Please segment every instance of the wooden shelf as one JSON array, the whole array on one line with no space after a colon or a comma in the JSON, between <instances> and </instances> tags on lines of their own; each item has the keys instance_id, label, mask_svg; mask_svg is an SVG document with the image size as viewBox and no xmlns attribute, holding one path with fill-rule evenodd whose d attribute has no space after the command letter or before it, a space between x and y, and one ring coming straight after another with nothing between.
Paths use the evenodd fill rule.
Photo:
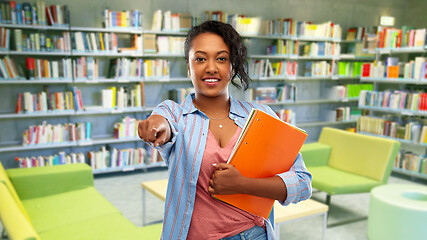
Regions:
<instances>
[{"instance_id":1,"label":"wooden shelf","mask_svg":"<svg viewBox=\"0 0 427 240\"><path fill-rule=\"evenodd\" d=\"M134 113L138 113L151 112L152 110L151 108L141 107L130 107L124 108L112 109L102 108L102 105L98 107L92 108L88 110L80 110L75 112L75 116L94 115L116 114Z\"/></svg>"},{"instance_id":2,"label":"wooden shelf","mask_svg":"<svg viewBox=\"0 0 427 240\"><path fill-rule=\"evenodd\" d=\"M347 120L343 121L337 121L333 122L327 121L323 121L307 122L297 123L296 126L302 128L314 127L323 126L333 126L351 124L356 124L357 122L357 120Z\"/></svg>"},{"instance_id":3,"label":"wooden shelf","mask_svg":"<svg viewBox=\"0 0 427 240\"><path fill-rule=\"evenodd\" d=\"M391 113L399 115L410 116L427 116L427 111L415 111L403 109L395 109L378 107L364 106L358 106L359 109L367 110L378 111L382 112Z\"/></svg>"},{"instance_id":4,"label":"wooden shelf","mask_svg":"<svg viewBox=\"0 0 427 240\"><path fill-rule=\"evenodd\" d=\"M0 27L8 28L27 29L43 30L62 31L66 31L70 30L70 27L67 25L50 26L48 25L35 25L17 24L8 24L2 23L1 22Z\"/></svg>"},{"instance_id":5,"label":"wooden shelf","mask_svg":"<svg viewBox=\"0 0 427 240\"><path fill-rule=\"evenodd\" d=\"M167 166L165 162L157 162L155 163L143 164L135 165L131 165L119 167L99 169L95 169L93 170L93 174L99 174L117 172L123 172L132 171L140 169L145 169L159 167L165 167Z\"/></svg>"},{"instance_id":6,"label":"wooden shelf","mask_svg":"<svg viewBox=\"0 0 427 240\"><path fill-rule=\"evenodd\" d=\"M171 53L144 53L143 55L144 57L157 58L185 58L184 53L177 54Z\"/></svg>"},{"instance_id":7,"label":"wooden shelf","mask_svg":"<svg viewBox=\"0 0 427 240\"><path fill-rule=\"evenodd\" d=\"M412 84L423 85L427 85L427 80L425 79L421 80L415 79L394 78L384 78L366 77L360 77L361 81L366 82L388 83L391 84Z\"/></svg>"},{"instance_id":8,"label":"wooden shelf","mask_svg":"<svg viewBox=\"0 0 427 240\"><path fill-rule=\"evenodd\" d=\"M182 32L166 31L156 31L148 30L144 30L143 33L146 34L153 34L160 35L177 36L186 36L187 34L187 32Z\"/></svg>"},{"instance_id":9,"label":"wooden shelf","mask_svg":"<svg viewBox=\"0 0 427 240\"><path fill-rule=\"evenodd\" d=\"M143 30L142 28L127 28L123 27L105 28L86 27L71 27L70 30L72 31L79 32L104 32L119 33L138 34L142 34Z\"/></svg>"},{"instance_id":10,"label":"wooden shelf","mask_svg":"<svg viewBox=\"0 0 427 240\"><path fill-rule=\"evenodd\" d=\"M414 143L413 141L397 138L395 138L387 136L375 134L364 132L358 132L358 133L366 135L378 137L394 140L402 143L405 144L414 146L427 148L427 144L421 143Z\"/></svg>"},{"instance_id":11,"label":"wooden shelf","mask_svg":"<svg viewBox=\"0 0 427 240\"><path fill-rule=\"evenodd\" d=\"M121 78L111 78L113 79L105 78L101 78L87 79L83 78L75 79L73 83L80 84L92 84L111 83L135 83L144 81L144 78L142 77L126 77Z\"/></svg>"},{"instance_id":12,"label":"wooden shelf","mask_svg":"<svg viewBox=\"0 0 427 240\"><path fill-rule=\"evenodd\" d=\"M264 103L260 102L261 104L265 104L271 106L290 105L303 105L318 104L337 103L341 103L356 102L359 100L357 99L344 100L332 99L313 99L311 100L298 100L294 102L294 101L277 102L269 103Z\"/></svg>"},{"instance_id":13,"label":"wooden shelf","mask_svg":"<svg viewBox=\"0 0 427 240\"><path fill-rule=\"evenodd\" d=\"M171 84L176 83L191 83L191 80L189 78L181 77L183 78L178 77L172 78L168 77L170 78L164 78L150 79L146 79L145 78L144 83L158 84L171 83Z\"/></svg>"},{"instance_id":14,"label":"wooden shelf","mask_svg":"<svg viewBox=\"0 0 427 240\"><path fill-rule=\"evenodd\" d=\"M114 51L101 51L93 52L95 51L90 52L84 51L79 51L73 50L72 53L73 56L85 56L104 57L143 57L142 51L140 52L136 51L131 53L127 52L123 53Z\"/></svg>"},{"instance_id":15,"label":"wooden shelf","mask_svg":"<svg viewBox=\"0 0 427 240\"><path fill-rule=\"evenodd\" d=\"M49 117L54 117L67 116L71 116L75 114L75 111L73 110L65 110L63 111L53 111L43 112L23 113L8 113L0 114L0 119L8 119L27 118L37 118L44 117L42 118Z\"/></svg>"},{"instance_id":16,"label":"wooden shelf","mask_svg":"<svg viewBox=\"0 0 427 240\"><path fill-rule=\"evenodd\" d=\"M397 168L393 167L393 172L394 172L406 175L412 177L423 179L427 180L427 174L425 174L417 172L404 169Z\"/></svg>"},{"instance_id":17,"label":"wooden shelf","mask_svg":"<svg viewBox=\"0 0 427 240\"><path fill-rule=\"evenodd\" d=\"M55 143L37 144L25 146L21 145L17 145L11 146L0 147L0 153L3 152L24 151L35 150L50 149L54 148L75 147L82 147L98 145L107 144L122 143L131 142L142 141L141 139L137 138L125 138L121 139L109 138L104 138L102 139L95 139L84 141L73 142Z\"/></svg>"},{"instance_id":18,"label":"wooden shelf","mask_svg":"<svg viewBox=\"0 0 427 240\"><path fill-rule=\"evenodd\" d=\"M0 80L0 84L26 84L24 85L33 84L69 84L73 82L72 79L53 79L35 80L31 80L24 79L20 80Z\"/></svg>"},{"instance_id":19,"label":"wooden shelf","mask_svg":"<svg viewBox=\"0 0 427 240\"><path fill-rule=\"evenodd\" d=\"M402 48L379 48L375 49L375 52L379 54L395 54L399 53L403 54L410 53L423 53L427 51L426 48L427 47L404 47Z\"/></svg>"},{"instance_id":20,"label":"wooden shelf","mask_svg":"<svg viewBox=\"0 0 427 240\"><path fill-rule=\"evenodd\" d=\"M11 55L16 55L29 56L27 55L36 56L70 56L72 52L68 51L9 51L8 54Z\"/></svg>"},{"instance_id":21,"label":"wooden shelf","mask_svg":"<svg viewBox=\"0 0 427 240\"><path fill-rule=\"evenodd\" d=\"M340 43L345 43L343 44L347 43L352 44L357 43L361 43L364 41L362 40L341 40Z\"/></svg>"}]
</instances>

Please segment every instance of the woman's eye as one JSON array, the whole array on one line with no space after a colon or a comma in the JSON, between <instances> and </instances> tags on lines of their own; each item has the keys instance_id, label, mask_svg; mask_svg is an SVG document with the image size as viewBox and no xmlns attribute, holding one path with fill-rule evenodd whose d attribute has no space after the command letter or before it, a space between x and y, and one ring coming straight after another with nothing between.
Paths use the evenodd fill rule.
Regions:
<instances>
[{"instance_id":1,"label":"woman's eye","mask_svg":"<svg viewBox=\"0 0 427 240\"><path fill-rule=\"evenodd\" d=\"M227 58L225 57L219 57L218 60L221 61L227 61Z\"/></svg>"},{"instance_id":2,"label":"woman's eye","mask_svg":"<svg viewBox=\"0 0 427 240\"><path fill-rule=\"evenodd\" d=\"M195 60L196 61L198 62L203 61L206 59L201 57L196 57Z\"/></svg>"}]
</instances>

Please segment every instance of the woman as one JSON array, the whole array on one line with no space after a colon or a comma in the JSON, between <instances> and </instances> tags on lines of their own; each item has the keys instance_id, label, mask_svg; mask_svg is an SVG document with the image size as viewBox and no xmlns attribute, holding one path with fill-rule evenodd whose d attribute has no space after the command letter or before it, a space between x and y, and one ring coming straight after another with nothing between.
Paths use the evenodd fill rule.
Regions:
<instances>
[{"instance_id":1,"label":"woman","mask_svg":"<svg viewBox=\"0 0 427 240\"><path fill-rule=\"evenodd\" d=\"M246 49L239 34L230 25L215 21L209 21L190 29L185 44L185 55L189 75L195 89L195 94L191 94L180 104L167 100L161 103L146 120L140 122L138 129L139 137L159 150L169 169L169 175L162 239L241 239L242 234L247 239L273 239L271 223L268 219L264 219L213 198L211 194L232 194L241 193L276 199L285 205L307 199L311 196L311 175L306 169L300 153L289 171L270 178L255 179L242 176L234 167L226 163L251 109L257 108L275 116L274 112L267 106L238 101L231 97L228 92L228 86L230 82L239 87L247 89L249 78L246 71Z\"/></svg>"}]
</instances>

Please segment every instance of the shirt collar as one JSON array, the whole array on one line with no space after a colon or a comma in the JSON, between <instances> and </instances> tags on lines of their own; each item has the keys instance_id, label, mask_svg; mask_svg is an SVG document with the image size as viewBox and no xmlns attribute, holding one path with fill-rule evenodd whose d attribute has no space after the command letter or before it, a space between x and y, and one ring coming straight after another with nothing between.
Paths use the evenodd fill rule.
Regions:
<instances>
[{"instance_id":1,"label":"shirt collar","mask_svg":"<svg viewBox=\"0 0 427 240\"><path fill-rule=\"evenodd\" d=\"M195 93L190 93L185 99L183 103L180 105L182 105L183 113L185 116L187 114L196 112L198 109L194 106L193 101L195 97ZM231 96L229 96L230 100L230 113L243 118L245 117L244 114L247 110L243 109L242 104Z\"/></svg>"}]
</instances>

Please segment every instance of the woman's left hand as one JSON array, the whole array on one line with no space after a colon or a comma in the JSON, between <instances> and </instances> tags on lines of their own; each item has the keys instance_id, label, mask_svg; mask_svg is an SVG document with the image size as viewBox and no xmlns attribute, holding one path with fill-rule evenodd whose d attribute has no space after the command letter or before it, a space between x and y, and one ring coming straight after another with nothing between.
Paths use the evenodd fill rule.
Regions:
<instances>
[{"instance_id":1,"label":"woman's left hand","mask_svg":"<svg viewBox=\"0 0 427 240\"><path fill-rule=\"evenodd\" d=\"M241 193L241 187L245 179L235 167L229 164L223 163L219 163L215 165L215 170L209 182L209 192L212 194L226 195L231 194L236 194Z\"/></svg>"}]
</instances>

